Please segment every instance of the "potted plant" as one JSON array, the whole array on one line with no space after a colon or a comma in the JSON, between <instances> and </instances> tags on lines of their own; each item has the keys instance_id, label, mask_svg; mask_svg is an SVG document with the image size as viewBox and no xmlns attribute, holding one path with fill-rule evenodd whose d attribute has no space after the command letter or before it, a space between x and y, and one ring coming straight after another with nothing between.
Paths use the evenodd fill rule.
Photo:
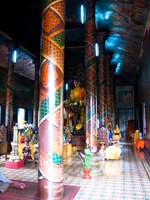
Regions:
<instances>
[{"instance_id":1,"label":"potted plant","mask_svg":"<svg viewBox=\"0 0 150 200\"><path fill-rule=\"evenodd\" d=\"M91 163L91 159L93 155L93 154L88 147L88 145L86 149L84 149L84 153L80 152L82 151L77 151L76 154L81 159L83 168L84 176L83 178L86 179L91 179L92 177L91 178L90 174L92 170L91 165L90 161Z\"/></svg>"}]
</instances>

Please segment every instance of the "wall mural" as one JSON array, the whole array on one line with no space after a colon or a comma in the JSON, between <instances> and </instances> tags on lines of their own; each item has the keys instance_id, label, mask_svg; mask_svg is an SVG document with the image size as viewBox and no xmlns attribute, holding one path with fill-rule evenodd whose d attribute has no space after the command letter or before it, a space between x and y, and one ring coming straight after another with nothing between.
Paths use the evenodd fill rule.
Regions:
<instances>
[{"instance_id":1,"label":"wall mural","mask_svg":"<svg viewBox=\"0 0 150 200\"><path fill-rule=\"evenodd\" d=\"M132 86L124 86L120 87L117 87L116 90L116 99L117 105L118 117L118 121L119 127L123 136L125 136L126 128L127 130L128 121L134 119L134 87Z\"/></svg>"},{"instance_id":2,"label":"wall mural","mask_svg":"<svg viewBox=\"0 0 150 200\"><path fill-rule=\"evenodd\" d=\"M120 108L133 108L134 106L134 97L133 86L124 86L120 87L117 87L116 91L117 103L117 107Z\"/></svg>"}]
</instances>

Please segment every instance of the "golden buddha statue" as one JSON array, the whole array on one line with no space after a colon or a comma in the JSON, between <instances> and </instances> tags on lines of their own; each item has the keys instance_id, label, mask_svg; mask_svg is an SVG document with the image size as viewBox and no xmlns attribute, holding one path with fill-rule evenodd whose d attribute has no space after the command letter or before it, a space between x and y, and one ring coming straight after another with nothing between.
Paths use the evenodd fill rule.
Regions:
<instances>
[{"instance_id":1,"label":"golden buddha statue","mask_svg":"<svg viewBox=\"0 0 150 200\"><path fill-rule=\"evenodd\" d=\"M78 102L84 98L85 94L85 89L80 87L80 85L79 81L75 80L74 83L75 87L71 92L70 97L72 101Z\"/></svg>"}]
</instances>

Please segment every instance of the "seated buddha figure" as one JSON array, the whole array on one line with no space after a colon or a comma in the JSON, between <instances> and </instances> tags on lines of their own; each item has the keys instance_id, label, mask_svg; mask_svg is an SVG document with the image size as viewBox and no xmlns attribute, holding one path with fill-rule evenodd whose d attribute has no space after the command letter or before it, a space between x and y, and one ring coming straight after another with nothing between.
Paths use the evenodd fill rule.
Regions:
<instances>
[{"instance_id":1,"label":"seated buddha figure","mask_svg":"<svg viewBox=\"0 0 150 200\"><path fill-rule=\"evenodd\" d=\"M121 137L120 129L119 128L117 124L114 130L113 136L113 140L115 140L119 141Z\"/></svg>"},{"instance_id":2,"label":"seated buddha figure","mask_svg":"<svg viewBox=\"0 0 150 200\"><path fill-rule=\"evenodd\" d=\"M71 90L70 97L71 102L70 105L70 115L72 112L72 123L75 131L79 133L84 128L85 122L85 90L84 88L80 86L80 82L77 80L74 81L74 87L75 85L74 89Z\"/></svg>"},{"instance_id":3,"label":"seated buddha figure","mask_svg":"<svg viewBox=\"0 0 150 200\"><path fill-rule=\"evenodd\" d=\"M70 97L73 102L80 102L82 99L83 101L83 99L85 96L85 89L80 87L80 85L79 81L75 80L74 83L75 88L72 90L71 91Z\"/></svg>"}]
</instances>

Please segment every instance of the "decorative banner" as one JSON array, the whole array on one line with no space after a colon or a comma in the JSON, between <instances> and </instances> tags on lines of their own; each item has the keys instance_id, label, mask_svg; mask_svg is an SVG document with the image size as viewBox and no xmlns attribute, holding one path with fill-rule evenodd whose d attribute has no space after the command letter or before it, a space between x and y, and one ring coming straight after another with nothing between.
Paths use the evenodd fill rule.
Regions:
<instances>
[{"instance_id":1,"label":"decorative banner","mask_svg":"<svg viewBox=\"0 0 150 200\"><path fill-rule=\"evenodd\" d=\"M39 117L40 146L40 152L39 167L40 175L39 179L40 187L40 197L42 200L49 199L62 199L63 191L63 165L62 161L63 149L63 96L64 74L64 0L43 0L43 13L42 30L43 28L42 37L42 60L40 70L40 91L39 110L40 108Z\"/></svg>"},{"instance_id":2,"label":"decorative banner","mask_svg":"<svg viewBox=\"0 0 150 200\"><path fill-rule=\"evenodd\" d=\"M95 42L95 2L91 0L87 1L87 11L86 16L87 14L86 25L86 50L85 54L86 58L86 133L87 143L89 143L91 150L96 151L97 149L97 86L96 88L97 82L97 78L96 59L94 50Z\"/></svg>"}]
</instances>

